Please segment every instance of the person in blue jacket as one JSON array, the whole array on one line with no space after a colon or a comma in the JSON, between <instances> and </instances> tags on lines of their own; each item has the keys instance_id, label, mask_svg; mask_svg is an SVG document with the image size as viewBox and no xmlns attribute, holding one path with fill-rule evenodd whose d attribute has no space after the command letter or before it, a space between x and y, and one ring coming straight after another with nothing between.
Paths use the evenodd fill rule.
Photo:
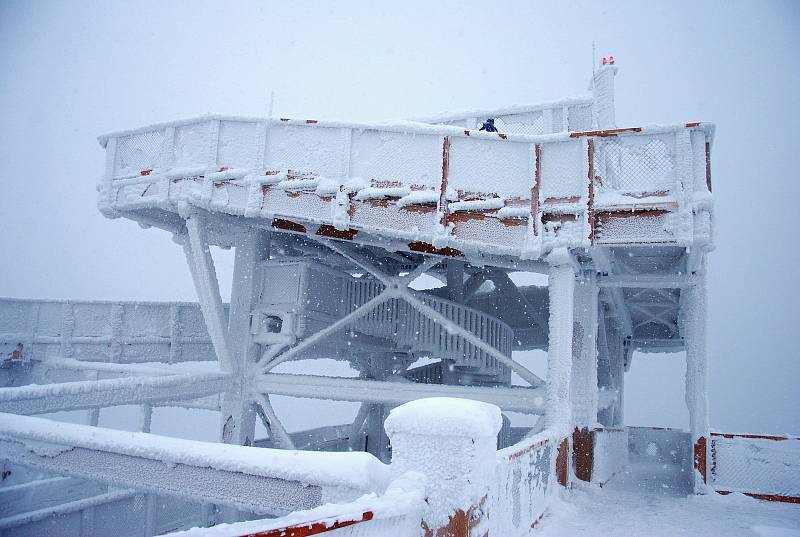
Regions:
<instances>
[{"instance_id":1,"label":"person in blue jacket","mask_svg":"<svg viewBox=\"0 0 800 537\"><path fill-rule=\"evenodd\" d=\"M498 132L497 129L494 124L494 119L492 118L488 118L483 124L479 130L481 131L492 132Z\"/></svg>"}]
</instances>

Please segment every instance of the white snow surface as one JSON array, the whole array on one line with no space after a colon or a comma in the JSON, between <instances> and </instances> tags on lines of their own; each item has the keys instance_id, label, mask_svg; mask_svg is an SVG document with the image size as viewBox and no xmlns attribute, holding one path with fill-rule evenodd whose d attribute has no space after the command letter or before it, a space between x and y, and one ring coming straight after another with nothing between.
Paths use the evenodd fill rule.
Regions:
<instances>
[{"instance_id":1,"label":"white snow surface","mask_svg":"<svg viewBox=\"0 0 800 537\"><path fill-rule=\"evenodd\" d=\"M499 407L484 402L445 397L435 397L415 400L404 404L392 410L385 423L386 432L390 437L395 433L418 435L473 437L496 436L503 424Z\"/></svg>"},{"instance_id":2,"label":"white snow surface","mask_svg":"<svg viewBox=\"0 0 800 537\"><path fill-rule=\"evenodd\" d=\"M772 537L800 535L800 505L756 500L740 494L724 496L713 493L705 496L687 495L672 467L649 463L632 465L623 475L616 477L601 489L598 485L578 484L554 498L544 518L530 535L538 537L595 537L599 536L616 537L647 536L652 537Z\"/></svg>"}]
</instances>

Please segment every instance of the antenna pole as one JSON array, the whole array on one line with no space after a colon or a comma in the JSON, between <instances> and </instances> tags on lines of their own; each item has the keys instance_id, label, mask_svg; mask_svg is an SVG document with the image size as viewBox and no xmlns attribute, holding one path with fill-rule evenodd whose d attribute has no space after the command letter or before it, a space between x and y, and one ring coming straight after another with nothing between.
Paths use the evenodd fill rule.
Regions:
<instances>
[{"instance_id":1,"label":"antenna pole","mask_svg":"<svg viewBox=\"0 0 800 537\"><path fill-rule=\"evenodd\" d=\"M270 96L268 110L268 119L272 119L273 117L274 102L275 94L274 90L270 91Z\"/></svg>"}]
</instances>

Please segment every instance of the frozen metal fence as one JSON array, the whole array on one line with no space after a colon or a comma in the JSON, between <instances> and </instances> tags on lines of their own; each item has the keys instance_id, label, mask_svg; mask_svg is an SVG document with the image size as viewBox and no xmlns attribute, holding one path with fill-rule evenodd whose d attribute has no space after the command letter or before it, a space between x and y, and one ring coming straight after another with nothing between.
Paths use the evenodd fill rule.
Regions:
<instances>
[{"instance_id":1,"label":"frozen metal fence","mask_svg":"<svg viewBox=\"0 0 800 537\"><path fill-rule=\"evenodd\" d=\"M709 447L710 459L708 471L708 484L717 491L747 493L772 499L791 501L800 501L800 438L783 436L747 435L711 433Z\"/></svg>"},{"instance_id":2,"label":"frozen metal fence","mask_svg":"<svg viewBox=\"0 0 800 537\"><path fill-rule=\"evenodd\" d=\"M706 205L692 212L694 201L686 192L703 197L710 187L709 151L713 127L696 124L601 131L549 133L553 122L577 121L586 106L574 103L550 110L517 110L495 118L509 133L487 133L441 125L389 124L380 126L299 120L274 120L209 117L113 135L107 139L108 169L101 193L101 208L108 213L154 208L175 212L177 201L189 201L203 208L235 215L294 218L335 227L336 232L353 228L433 243L441 225L454 222L453 237L470 243L477 241L497 250L536 248L527 236L537 236L541 224L555 221L579 242L598 237L601 242L626 243L692 241L692 232L705 237L711 232ZM624 211L637 213L632 233L618 217ZM701 221L695 232L686 222L696 213ZM615 221L601 221L601 212L614 213ZM648 219L652 210L661 211L652 227ZM664 213L681 214L679 219L665 219ZM532 219L530 229L515 222Z\"/></svg>"},{"instance_id":3,"label":"frozen metal fence","mask_svg":"<svg viewBox=\"0 0 800 537\"><path fill-rule=\"evenodd\" d=\"M675 136L668 134L617 137L595 140L595 174L599 179L601 188L629 194L654 193L665 193L674 190L676 183L676 159Z\"/></svg>"},{"instance_id":4,"label":"frozen metal fence","mask_svg":"<svg viewBox=\"0 0 800 537\"><path fill-rule=\"evenodd\" d=\"M83 361L112 363L207 361L216 359L199 305L195 303L71 301L55 301L0 298L0 354L6 355L19 343L23 343L25 360L47 360L55 358L72 358Z\"/></svg>"},{"instance_id":5,"label":"frozen metal fence","mask_svg":"<svg viewBox=\"0 0 800 537\"><path fill-rule=\"evenodd\" d=\"M501 535L511 537L521 537L529 535L531 528L543 516L547 503L547 494L550 487L555 485L555 458L553 454L553 442L543 434L536 437L525 439L515 445L498 451L496 463L495 480L490 490L489 513L490 535Z\"/></svg>"}]
</instances>

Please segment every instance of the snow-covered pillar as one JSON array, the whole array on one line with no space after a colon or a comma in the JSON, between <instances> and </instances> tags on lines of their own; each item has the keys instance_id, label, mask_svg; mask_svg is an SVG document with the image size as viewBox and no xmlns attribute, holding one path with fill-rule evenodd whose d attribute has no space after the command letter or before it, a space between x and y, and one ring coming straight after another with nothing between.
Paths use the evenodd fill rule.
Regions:
<instances>
[{"instance_id":1,"label":"snow-covered pillar","mask_svg":"<svg viewBox=\"0 0 800 537\"><path fill-rule=\"evenodd\" d=\"M562 436L567 434L572 430L570 396L570 386L572 367L572 351L575 277L570 254L564 247L553 251L546 259L550 264L548 288L549 292L549 328L548 351L547 402L545 421L547 429Z\"/></svg>"},{"instance_id":2,"label":"snow-covered pillar","mask_svg":"<svg viewBox=\"0 0 800 537\"><path fill-rule=\"evenodd\" d=\"M693 448L694 474L693 485L696 493L703 493L706 489L708 440L709 436L707 393L706 313L706 292L704 275L699 273L696 285L681 290L681 329L686 350L686 402L689 412L691 439Z\"/></svg>"},{"instance_id":3,"label":"snow-covered pillar","mask_svg":"<svg viewBox=\"0 0 800 537\"><path fill-rule=\"evenodd\" d=\"M222 405L222 442L243 445L250 445L254 439L256 414L252 405L249 392L250 365L254 363L258 354L258 346L254 342L250 333L250 316L261 289L257 269L259 262L268 257L270 236L264 230L248 229L241 232L237 240L234 262L230 309L228 319L228 339L230 347L232 383L230 389L224 393Z\"/></svg>"},{"instance_id":4,"label":"snow-covered pillar","mask_svg":"<svg viewBox=\"0 0 800 537\"><path fill-rule=\"evenodd\" d=\"M559 440L556 470L559 483L566 486L568 479L569 457L569 436L572 430L570 395L570 386L572 370L572 348L574 308L573 299L574 295L575 279L571 256L568 250L562 247L552 251L546 259L550 265L548 286L549 292L549 310L548 365L545 424L546 429Z\"/></svg>"},{"instance_id":5,"label":"snow-covered pillar","mask_svg":"<svg viewBox=\"0 0 800 537\"><path fill-rule=\"evenodd\" d=\"M488 495L494 478L497 436L502 424L501 412L497 406L482 402L451 398L429 398L409 402L392 410L384 425L391 440L393 452L391 468L395 477L410 471L421 472L426 478L426 505L423 513L422 526L426 535L447 536L488 535Z\"/></svg>"},{"instance_id":6,"label":"snow-covered pillar","mask_svg":"<svg viewBox=\"0 0 800 537\"><path fill-rule=\"evenodd\" d=\"M578 479L590 481L594 455L593 430L597 422L598 410L597 354L598 308L598 288L594 272L583 275L577 280L574 290L574 318L572 344L572 370L570 392L572 419L574 425L573 436L573 464L574 474Z\"/></svg>"},{"instance_id":7,"label":"snow-covered pillar","mask_svg":"<svg viewBox=\"0 0 800 537\"><path fill-rule=\"evenodd\" d=\"M577 280L574 290L574 310L571 391L572 417L574 424L577 428L589 428L594 427L597 421L598 392L597 375L597 342L598 320L598 287L593 273L588 273Z\"/></svg>"},{"instance_id":8,"label":"snow-covered pillar","mask_svg":"<svg viewBox=\"0 0 800 537\"><path fill-rule=\"evenodd\" d=\"M606 64L597 69L593 77L591 86L593 98L593 118L596 128L604 130L616 128L614 96L614 78L617 72L617 67L612 64Z\"/></svg>"}]
</instances>

